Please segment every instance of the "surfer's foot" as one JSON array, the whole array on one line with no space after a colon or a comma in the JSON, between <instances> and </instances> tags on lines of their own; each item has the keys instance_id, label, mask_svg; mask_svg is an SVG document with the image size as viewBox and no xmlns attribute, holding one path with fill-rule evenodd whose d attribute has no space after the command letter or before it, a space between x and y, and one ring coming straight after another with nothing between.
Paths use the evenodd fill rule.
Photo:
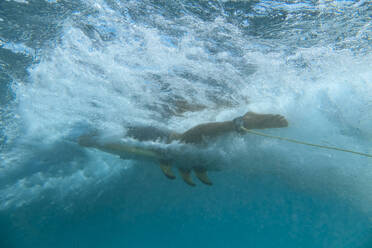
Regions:
<instances>
[{"instance_id":1,"label":"surfer's foot","mask_svg":"<svg viewBox=\"0 0 372 248\"><path fill-rule=\"evenodd\" d=\"M288 126L288 122L284 117L280 115L268 114L257 114L253 112L248 112L243 116L244 126L245 128L250 129L258 129L273 128L277 128L286 127Z\"/></svg>"}]
</instances>

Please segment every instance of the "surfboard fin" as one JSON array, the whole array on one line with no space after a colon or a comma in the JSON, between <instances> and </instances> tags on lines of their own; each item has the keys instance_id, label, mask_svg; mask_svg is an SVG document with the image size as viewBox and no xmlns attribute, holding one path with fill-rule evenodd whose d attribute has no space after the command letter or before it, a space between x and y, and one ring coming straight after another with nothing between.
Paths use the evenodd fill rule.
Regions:
<instances>
[{"instance_id":1,"label":"surfboard fin","mask_svg":"<svg viewBox=\"0 0 372 248\"><path fill-rule=\"evenodd\" d=\"M209 179L207 175L207 170L204 168L196 167L198 168L194 168L194 171L197 178L203 183L207 185L212 185L212 183Z\"/></svg>"},{"instance_id":2,"label":"surfboard fin","mask_svg":"<svg viewBox=\"0 0 372 248\"><path fill-rule=\"evenodd\" d=\"M171 166L169 164L161 163L160 162L160 167L165 176L169 179L175 179L176 177L173 173L171 169Z\"/></svg>"},{"instance_id":3,"label":"surfboard fin","mask_svg":"<svg viewBox=\"0 0 372 248\"><path fill-rule=\"evenodd\" d=\"M191 176L190 174L191 170L182 168L179 168L179 171L183 179L188 185L192 186L196 186L196 184L192 181Z\"/></svg>"}]
</instances>

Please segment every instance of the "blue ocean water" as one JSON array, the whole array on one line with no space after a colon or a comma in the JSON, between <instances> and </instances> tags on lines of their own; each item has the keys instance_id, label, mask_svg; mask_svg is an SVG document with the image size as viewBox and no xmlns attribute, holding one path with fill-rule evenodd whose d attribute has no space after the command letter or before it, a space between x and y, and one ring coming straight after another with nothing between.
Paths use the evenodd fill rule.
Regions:
<instances>
[{"instance_id":1,"label":"blue ocean water","mask_svg":"<svg viewBox=\"0 0 372 248\"><path fill-rule=\"evenodd\" d=\"M248 134L223 137L210 147L208 155L211 161L218 160L224 165L221 171L208 173L214 186L206 186L198 182L196 187L189 187L181 179L167 180L155 162L126 160L97 150L80 147L76 142L77 137L92 130L100 130L109 136L120 136L130 125L148 125L182 131L204 122L229 120L248 111L283 114L290 123L289 128L265 130L266 133L324 145L334 146L371 154L372 132L371 122L372 70L372 5L370 1L296 0L221 0L217 1L161 0L128 1L120 0L0 0L0 248L54 247L58 248L177 247L329 247L372 248L372 158L336 151L324 150Z\"/></svg>"}]
</instances>

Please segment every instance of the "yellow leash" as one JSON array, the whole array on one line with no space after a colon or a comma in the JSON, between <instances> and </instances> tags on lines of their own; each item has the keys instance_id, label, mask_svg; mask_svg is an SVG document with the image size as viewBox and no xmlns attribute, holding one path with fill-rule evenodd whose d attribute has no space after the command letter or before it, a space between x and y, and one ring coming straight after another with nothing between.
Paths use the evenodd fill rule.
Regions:
<instances>
[{"instance_id":1,"label":"yellow leash","mask_svg":"<svg viewBox=\"0 0 372 248\"><path fill-rule=\"evenodd\" d=\"M242 130L248 133L249 133L261 136L277 139L299 144L316 147L324 149L333 150L335 150L343 152L351 153L363 156L372 158L372 155L364 153L354 151L340 148L322 145L314 144L309 143L296 140L288 138L276 136L271 135L263 133L250 130L243 127L241 127Z\"/></svg>"}]
</instances>

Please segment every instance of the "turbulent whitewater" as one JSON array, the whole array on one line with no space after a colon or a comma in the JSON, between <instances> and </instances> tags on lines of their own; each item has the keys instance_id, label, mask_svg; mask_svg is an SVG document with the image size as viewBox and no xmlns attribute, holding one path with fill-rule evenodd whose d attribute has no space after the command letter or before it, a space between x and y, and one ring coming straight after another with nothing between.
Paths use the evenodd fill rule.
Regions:
<instances>
[{"instance_id":1,"label":"turbulent whitewater","mask_svg":"<svg viewBox=\"0 0 372 248\"><path fill-rule=\"evenodd\" d=\"M208 174L215 185L209 187L199 184L194 189L179 181L166 180L156 163L149 161L123 160L117 156L79 146L77 138L93 130L101 130L108 138L124 135L129 126L148 125L182 132L200 123L229 120L248 111L282 114L289 120L289 128L266 130L268 134L372 154L372 17L372 3L366 0L354 1L303 0L281 1L252 0L188 1L60 0L7 0L0 3L0 247L228 247L372 247L372 159L337 151L323 150L252 135L230 136L216 142L207 149L207 157L221 164L221 171ZM152 143L143 145L162 146Z\"/></svg>"}]
</instances>

